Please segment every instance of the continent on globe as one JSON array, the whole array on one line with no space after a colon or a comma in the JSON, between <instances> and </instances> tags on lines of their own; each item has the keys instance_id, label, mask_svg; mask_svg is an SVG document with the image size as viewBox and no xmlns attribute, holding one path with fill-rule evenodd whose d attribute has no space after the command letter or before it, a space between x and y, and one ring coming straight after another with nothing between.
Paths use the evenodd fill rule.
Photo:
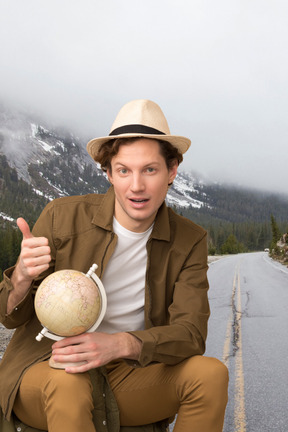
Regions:
<instances>
[{"instance_id":1,"label":"continent on globe","mask_svg":"<svg viewBox=\"0 0 288 432\"><path fill-rule=\"evenodd\" d=\"M87 274L74 270L61 270L53 273L44 279L38 288L36 293L34 302L36 315L44 328L36 338L39 341L45 336L58 341L64 337L74 336L86 332L94 331L100 324L105 314L107 305L106 294L102 283L95 272L97 266L95 263L90 269Z\"/></svg>"}]
</instances>

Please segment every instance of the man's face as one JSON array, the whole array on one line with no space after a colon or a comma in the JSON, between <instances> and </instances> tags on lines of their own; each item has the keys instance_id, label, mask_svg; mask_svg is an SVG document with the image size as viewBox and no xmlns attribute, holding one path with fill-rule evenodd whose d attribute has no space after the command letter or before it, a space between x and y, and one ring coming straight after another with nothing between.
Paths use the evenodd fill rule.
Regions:
<instances>
[{"instance_id":1,"label":"man's face","mask_svg":"<svg viewBox=\"0 0 288 432\"><path fill-rule=\"evenodd\" d=\"M160 149L159 144L156 140L140 138L132 142L121 145L117 154L111 159L111 172L108 172L109 181L114 185L115 197L115 216L118 222L128 230L136 232L144 232L150 227L154 220L157 212L164 200L168 189L168 184L173 182L174 178L176 177L178 165L176 161L172 168L168 169L164 158L160 153Z\"/></svg>"}]
</instances>

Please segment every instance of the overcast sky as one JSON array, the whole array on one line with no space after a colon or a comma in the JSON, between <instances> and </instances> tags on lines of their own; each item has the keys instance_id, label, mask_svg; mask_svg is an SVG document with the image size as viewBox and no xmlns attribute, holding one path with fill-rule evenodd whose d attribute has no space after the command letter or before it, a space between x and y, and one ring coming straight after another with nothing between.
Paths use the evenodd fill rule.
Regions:
<instances>
[{"instance_id":1,"label":"overcast sky","mask_svg":"<svg viewBox=\"0 0 288 432\"><path fill-rule=\"evenodd\" d=\"M172 133L189 137L193 142L184 159L183 169L195 171L212 179L275 191L288 192L288 4L287 0L141 0L48 0L0 0L0 98L33 110L53 122L67 125L88 138L107 135L115 116L123 104L133 99L141 98L154 100L160 105L166 116Z\"/></svg>"}]
</instances>

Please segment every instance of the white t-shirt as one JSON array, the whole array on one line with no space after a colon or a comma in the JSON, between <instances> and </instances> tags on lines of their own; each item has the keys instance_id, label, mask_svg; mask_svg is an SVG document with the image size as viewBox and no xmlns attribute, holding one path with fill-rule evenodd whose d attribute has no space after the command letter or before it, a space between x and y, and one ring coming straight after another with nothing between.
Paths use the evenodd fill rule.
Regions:
<instances>
[{"instance_id":1,"label":"white t-shirt","mask_svg":"<svg viewBox=\"0 0 288 432\"><path fill-rule=\"evenodd\" d=\"M114 216L113 225L113 229L119 238L115 249L103 275L102 280L107 296L107 311L104 318L97 331L111 333L123 331L132 331L144 329L144 310L145 288L145 281L147 257L146 243L152 231L153 225L145 232L141 233L131 232L120 225Z\"/></svg>"}]
</instances>

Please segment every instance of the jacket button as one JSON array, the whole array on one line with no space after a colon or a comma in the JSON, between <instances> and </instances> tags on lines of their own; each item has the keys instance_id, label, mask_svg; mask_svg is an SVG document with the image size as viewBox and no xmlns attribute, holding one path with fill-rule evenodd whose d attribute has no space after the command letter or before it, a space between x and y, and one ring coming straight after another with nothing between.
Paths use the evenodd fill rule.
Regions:
<instances>
[{"instance_id":1,"label":"jacket button","mask_svg":"<svg viewBox=\"0 0 288 432\"><path fill-rule=\"evenodd\" d=\"M17 432L21 432L22 430L22 428L21 427L17 427L16 431L17 429Z\"/></svg>"},{"instance_id":2,"label":"jacket button","mask_svg":"<svg viewBox=\"0 0 288 432\"><path fill-rule=\"evenodd\" d=\"M106 420L104 420L103 423L104 426L106 426Z\"/></svg>"}]
</instances>

